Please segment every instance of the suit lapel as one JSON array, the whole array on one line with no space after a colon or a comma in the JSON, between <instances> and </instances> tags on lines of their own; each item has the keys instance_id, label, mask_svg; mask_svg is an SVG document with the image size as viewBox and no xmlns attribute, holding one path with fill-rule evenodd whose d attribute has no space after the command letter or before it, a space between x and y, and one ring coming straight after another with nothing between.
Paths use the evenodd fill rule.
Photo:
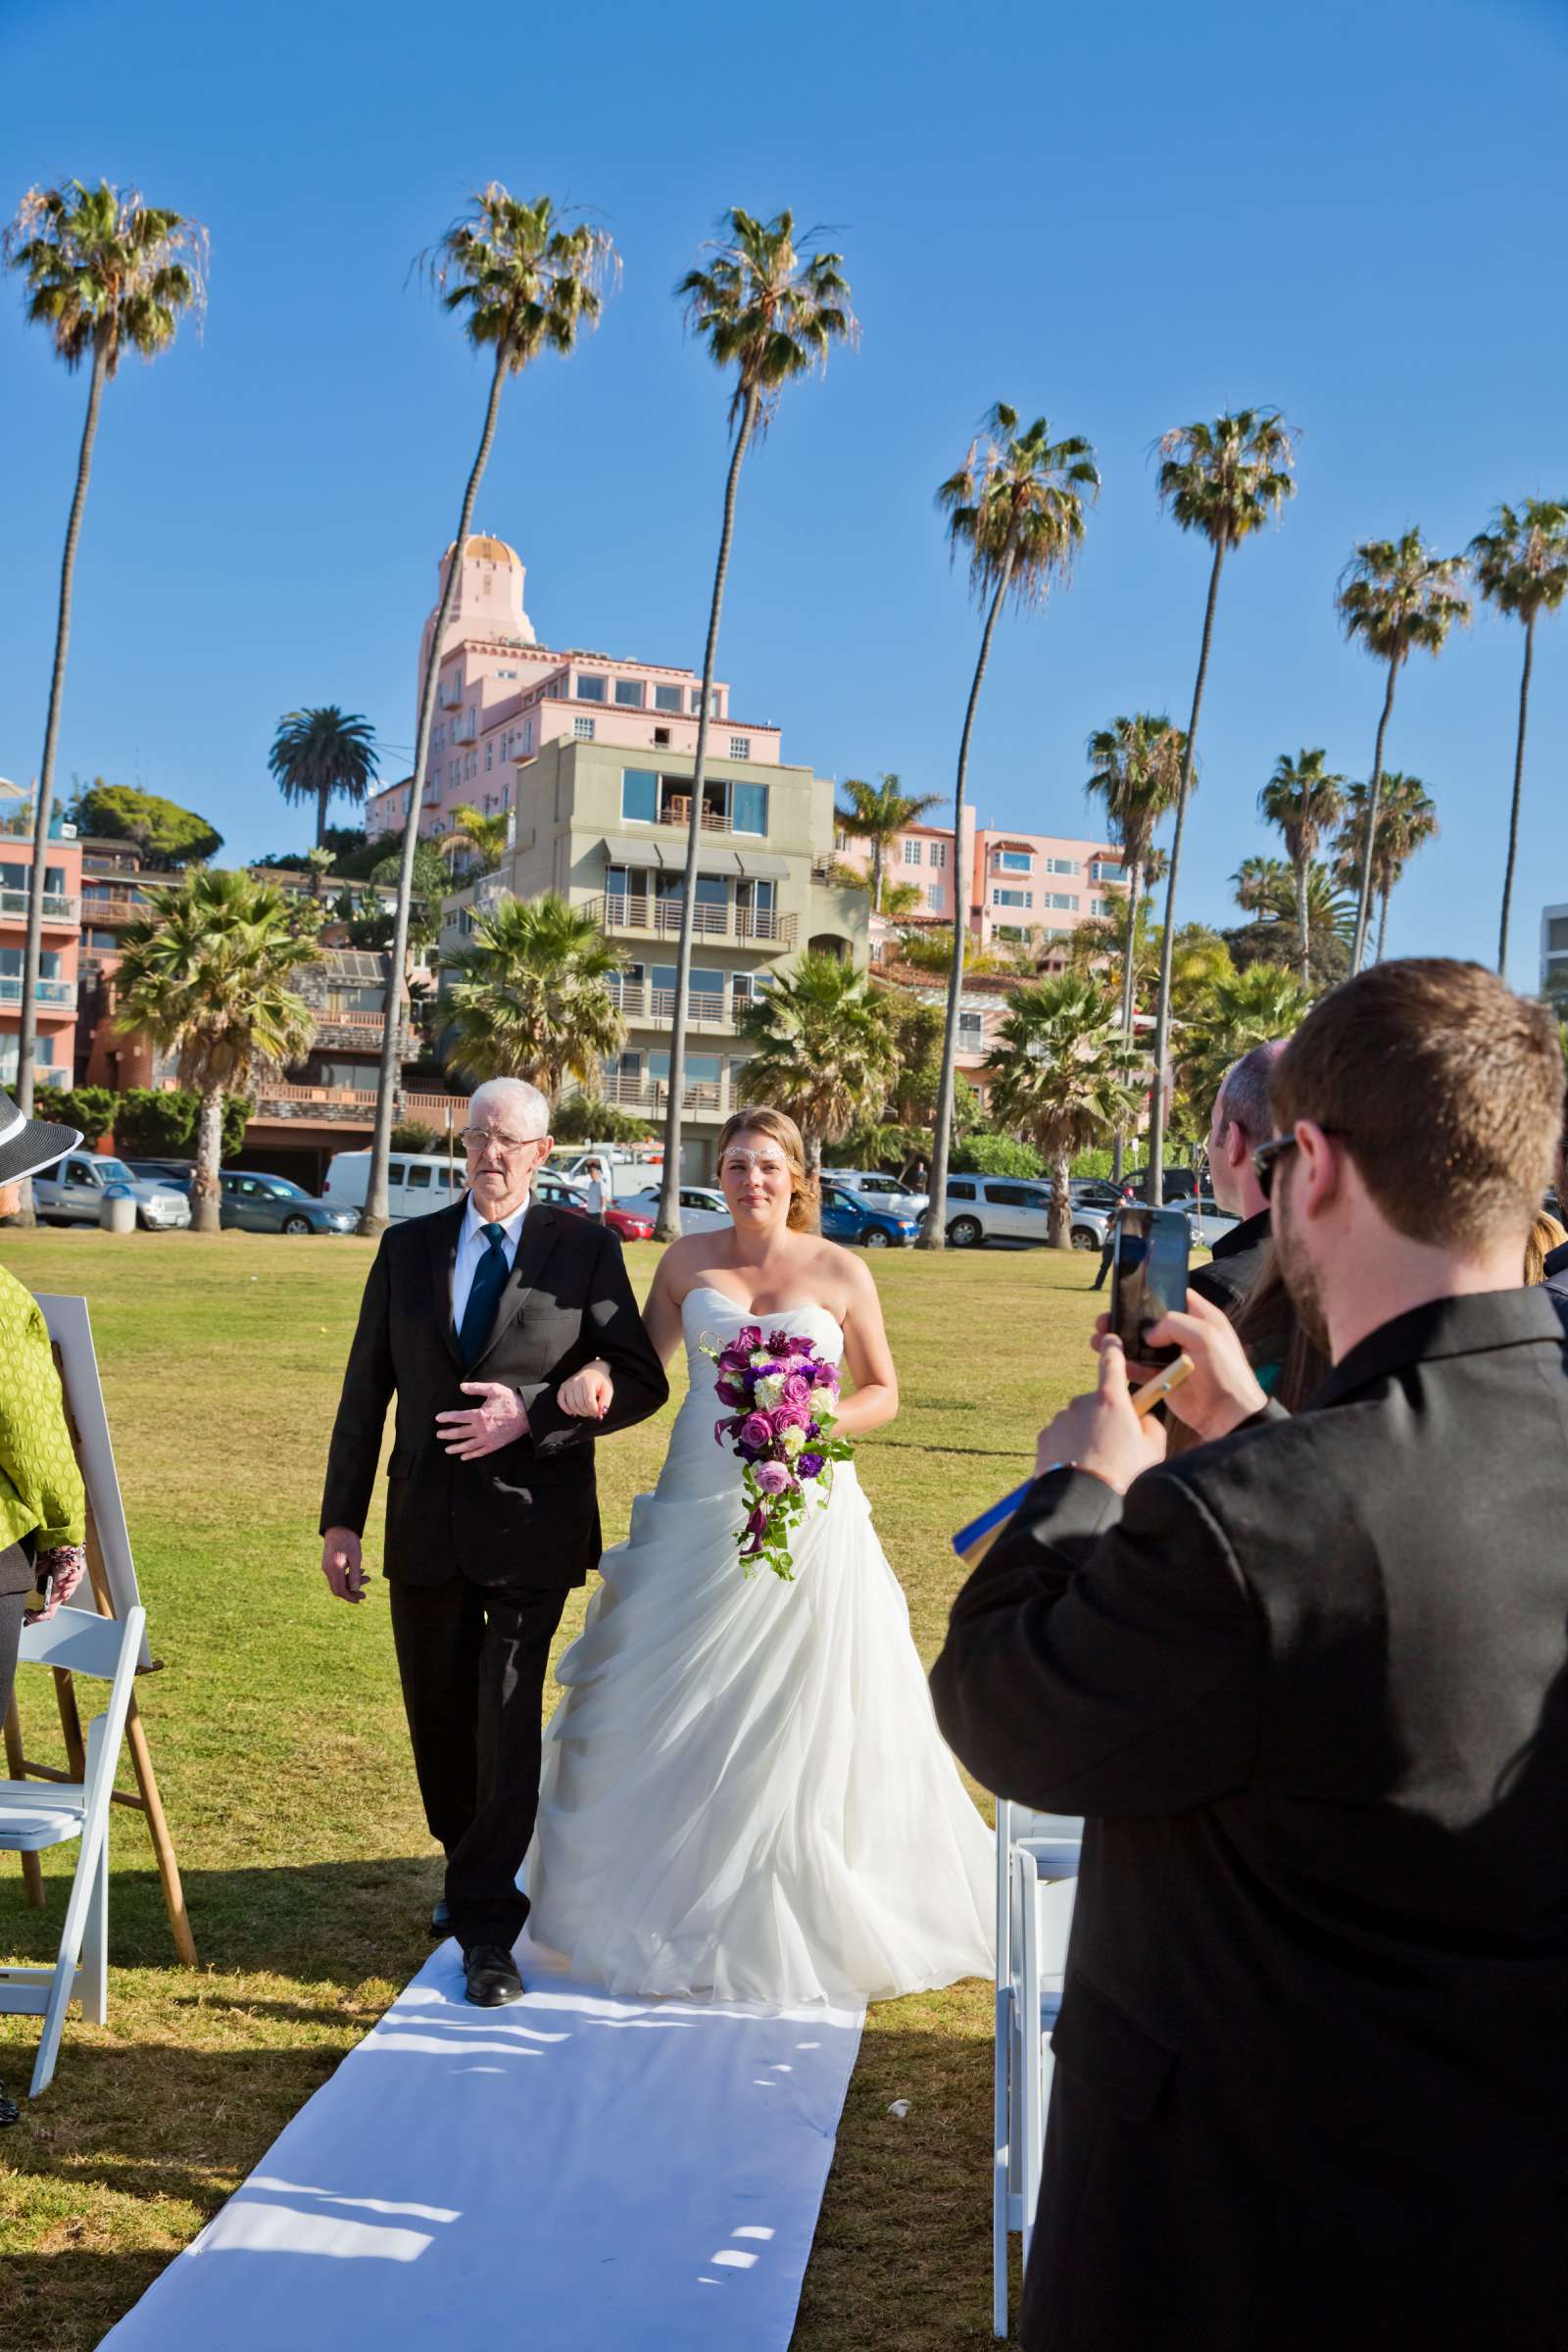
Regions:
<instances>
[{"instance_id":1,"label":"suit lapel","mask_svg":"<svg viewBox=\"0 0 1568 2352\"><path fill-rule=\"evenodd\" d=\"M452 1293L456 1260L467 1205L466 1194L461 1201L446 1211L431 1216L427 1222L433 1310L436 1327L442 1334L449 1353L461 1369L461 1356L457 1332L452 1315Z\"/></svg>"},{"instance_id":2,"label":"suit lapel","mask_svg":"<svg viewBox=\"0 0 1568 2352\"><path fill-rule=\"evenodd\" d=\"M509 1279L499 1298L491 1329L469 1374L476 1373L504 1332L520 1314L554 1247L557 1236L553 1212L530 1204L520 1228L518 1245Z\"/></svg>"}]
</instances>

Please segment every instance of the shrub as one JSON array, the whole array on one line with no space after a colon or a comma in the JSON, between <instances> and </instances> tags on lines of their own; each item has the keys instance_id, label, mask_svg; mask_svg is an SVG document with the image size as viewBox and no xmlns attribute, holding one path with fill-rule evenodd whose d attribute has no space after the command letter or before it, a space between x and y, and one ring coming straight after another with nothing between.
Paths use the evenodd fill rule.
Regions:
<instances>
[{"instance_id":1,"label":"shrub","mask_svg":"<svg viewBox=\"0 0 1568 2352\"><path fill-rule=\"evenodd\" d=\"M87 1146L94 1147L113 1125L118 1098L110 1088L85 1087L77 1090L38 1090L33 1109L38 1117L74 1127L80 1131Z\"/></svg>"},{"instance_id":2,"label":"shrub","mask_svg":"<svg viewBox=\"0 0 1568 2352\"><path fill-rule=\"evenodd\" d=\"M953 1172L997 1177L1033 1178L1044 1173L1044 1162L1034 1147L1011 1137L985 1130L975 1130L955 1144L950 1157Z\"/></svg>"},{"instance_id":3,"label":"shrub","mask_svg":"<svg viewBox=\"0 0 1568 2352\"><path fill-rule=\"evenodd\" d=\"M194 1156L199 1099L194 1092L132 1089L114 1097L113 1130L117 1152L122 1156ZM227 1095L223 1099L221 1155L226 1162L240 1152L255 1102L249 1096Z\"/></svg>"}]
</instances>

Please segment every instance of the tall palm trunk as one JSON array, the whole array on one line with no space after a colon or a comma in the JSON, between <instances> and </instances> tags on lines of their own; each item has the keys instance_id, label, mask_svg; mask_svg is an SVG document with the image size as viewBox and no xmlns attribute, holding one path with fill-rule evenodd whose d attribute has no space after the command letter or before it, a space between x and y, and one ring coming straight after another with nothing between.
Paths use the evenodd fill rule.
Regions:
<instances>
[{"instance_id":1,"label":"tall palm trunk","mask_svg":"<svg viewBox=\"0 0 1568 2352\"><path fill-rule=\"evenodd\" d=\"M1220 576L1227 541L1223 535L1215 542L1192 709L1177 796L1167 881L1165 919L1161 944L1154 1047L1154 1068L1151 1102L1149 1167L1146 1195L1152 1205L1162 1205L1165 1124L1165 1071L1169 1049L1173 950L1180 858Z\"/></svg>"},{"instance_id":2,"label":"tall palm trunk","mask_svg":"<svg viewBox=\"0 0 1568 2352\"><path fill-rule=\"evenodd\" d=\"M1517 737L1507 854L1500 913L1498 958L1498 974L1505 977L1512 891L1515 871L1522 792L1530 685L1533 662L1533 649L1536 614L1532 612L1526 623L1524 660L1521 679Z\"/></svg>"},{"instance_id":3,"label":"tall palm trunk","mask_svg":"<svg viewBox=\"0 0 1568 2352\"><path fill-rule=\"evenodd\" d=\"M195 1162L190 1195L192 1231L215 1235L220 1231L220 1188L219 1178L220 1161L224 1091L221 1083L207 1082L200 1087L195 1145Z\"/></svg>"},{"instance_id":4,"label":"tall palm trunk","mask_svg":"<svg viewBox=\"0 0 1568 2352\"><path fill-rule=\"evenodd\" d=\"M1142 860L1129 857L1127 867L1128 890L1121 1014L1123 1040L1130 1061L1135 1038L1136 987L1135 962L1137 927L1141 891ZM1125 1140L1122 1130L1118 1127L1112 1139L1112 1180L1119 1185L1123 1174Z\"/></svg>"},{"instance_id":5,"label":"tall palm trunk","mask_svg":"<svg viewBox=\"0 0 1568 2352\"><path fill-rule=\"evenodd\" d=\"M1048 1223L1048 1247L1057 1250L1071 1250L1070 1153L1060 1149L1051 1155L1052 1183Z\"/></svg>"},{"instance_id":6,"label":"tall palm trunk","mask_svg":"<svg viewBox=\"0 0 1568 2352\"><path fill-rule=\"evenodd\" d=\"M1379 964L1384 958L1390 901L1392 894L1392 881L1386 881L1380 891L1381 906L1375 960Z\"/></svg>"},{"instance_id":7,"label":"tall palm trunk","mask_svg":"<svg viewBox=\"0 0 1568 2352\"><path fill-rule=\"evenodd\" d=\"M880 837L873 837L872 848L872 882L871 901L873 909L880 914L882 906L883 884L883 872L885 846Z\"/></svg>"},{"instance_id":8,"label":"tall palm trunk","mask_svg":"<svg viewBox=\"0 0 1568 2352\"><path fill-rule=\"evenodd\" d=\"M107 351L95 345L75 481L62 559L55 647L42 760L37 790L19 1015L17 1103L27 1116L33 1110L44 883L63 693L70 638L75 559L107 370ZM16 1223L30 1226L34 1221L30 1182L24 1182Z\"/></svg>"},{"instance_id":9,"label":"tall palm trunk","mask_svg":"<svg viewBox=\"0 0 1568 2352\"><path fill-rule=\"evenodd\" d=\"M407 962L414 867L426 773L435 696L445 631L455 599L477 492L492 448L507 367L505 348L498 350L480 441L463 498L458 528L433 629L420 697L414 772L402 851L393 939L387 965L387 1002L379 1062L377 1096L365 1207L359 1229L362 1234L378 1236L389 1224L387 1172L399 1076L400 1025L398 984Z\"/></svg>"},{"instance_id":10,"label":"tall palm trunk","mask_svg":"<svg viewBox=\"0 0 1568 2352\"><path fill-rule=\"evenodd\" d=\"M1013 552L1009 549L988 612L961 733L955 793L954 849L954 940L934 1130L928 1206L916 1248L940 1250L946 1248L946 1194L956 1084L956 1060L970 886L961 868L961 833L968 761L975 715L995 631L1013 566Z\"/></svg>"},{"instance_id":11,"label":"tall palm trunk","mask_svg":"<svg viewBox=\"0 0 1568 2352\"><path fill-rule=\"evenodd\" d=\"M331 788L329 784L318 787L318 807L316 845L318 849L324 848L329 800Z\"/></svg>"},{"instance_id":12,"label":"tall palm trunk","mask_svg":"<svg viewBox=\"0 0 1568 2352\"><path fill-rule=\"evenodd\" d=\"M1308 876L1310 858L1310 844L1303 841L1298 847L1296 861L1297 909L1299 939L1299 977L1303 987L1311 987L1308 901Z\"/></svg>"},{"instance_id":13,"label":"tall palm trunk","mask_svg":"<svg viewBox=\"0 0 1568 2352\"><path fill-rule=\"evenodd\" d=\"M758 416L759 397L751 390L743 408L726 481L719 547L713 580L706 647L677 956L674 1015L670 1032L669 1084L664 1135L664 1156L655 1239L667 1242L680 1238L679 1197L685 1055L689 984L695 924L704 794L716 647L731 546L741 466Z\"/></svg>"},{"instance_id":14,"label":"tall palm trunk","mask_svg":"<svg viewBox=\"0 0 1568 2352\"><path fill-rule=\"evenodd\" d=\"M1364 842L1350 962L1351 977L1360 970L1367 944L1375 862L1378 808L1383 772L1385 737L1395 698L1398 659L1390 660L1387 689L1376 736L1373 770L1369 785L1366 811L1366 837Z\"/></svg>"}]
</instances>

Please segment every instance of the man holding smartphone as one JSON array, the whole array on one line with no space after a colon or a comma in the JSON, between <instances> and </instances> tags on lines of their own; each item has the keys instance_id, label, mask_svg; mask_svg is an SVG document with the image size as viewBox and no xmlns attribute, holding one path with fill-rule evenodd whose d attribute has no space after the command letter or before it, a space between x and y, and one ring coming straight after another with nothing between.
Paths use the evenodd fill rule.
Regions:
<instances>
[{"instance_id":1,"label":"man holding smartphone","mask_svg":"<svg viewBox=\"0 0 1568 2352\"><path fill-rule=\"evenodd\" d=\"M991 1788L1035 1808L1087 1816L1023 2324L1030 2352L1133 2352L1178 2340L1229 2352L1380 2343L1560 2352L1568 2298L1568 1342L1553 1299L1519 1283L1525 1238L1557 1152L1563 1067L1552 1015L1478 966L1437 959L1379 965L1324 999L1277 1060L1269 1090L1276 1131L1253 1155L1293 1302L1334 1368L1309 1409L1290 1419L1270 1407L1220 1311L1196 1295L1149 1336L1195 1358L1180 1409L1210 1442L1166 1463L1162 1429L1134 1415L1120 1344L1102 1341L1100 1384L1042 1433L1037 1483L959 1596L931 1683L941 1725L959 1757Z\"/></svg>"}]
</instances>

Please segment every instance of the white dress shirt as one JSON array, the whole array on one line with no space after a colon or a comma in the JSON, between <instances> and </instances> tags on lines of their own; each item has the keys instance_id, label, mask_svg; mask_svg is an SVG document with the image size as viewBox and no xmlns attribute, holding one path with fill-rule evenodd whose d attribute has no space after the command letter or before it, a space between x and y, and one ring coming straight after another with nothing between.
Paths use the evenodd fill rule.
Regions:
<instances>
[{"instance_id":1,"label":"white dress shirt","mask_svg":"<svg viewBox=\"0 0 1568 2352\"><path fill-rule=\"evenodd\" d=\"M510 1269L514 1262L521 1225L529 1204L526 1200L503 1220L489 1219L477 1208L470 1194L467 1201L462 1232L453 1266L451 1302L454 1329L461 1332L475 1271L490 1246L483 1230L486 1223L501 1222L505 1237L502 1244Z\"/></svg>"}]
</instances>

